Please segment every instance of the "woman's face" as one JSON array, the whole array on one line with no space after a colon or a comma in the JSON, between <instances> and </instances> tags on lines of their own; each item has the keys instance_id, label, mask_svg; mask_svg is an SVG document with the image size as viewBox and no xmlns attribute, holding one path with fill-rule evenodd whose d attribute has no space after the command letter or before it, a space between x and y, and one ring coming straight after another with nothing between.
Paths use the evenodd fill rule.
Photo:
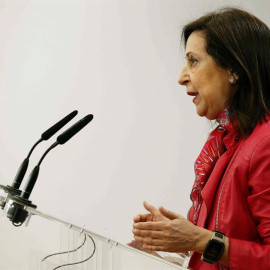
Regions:
<instances>
[{"instance_id":1,"label":"woman's face","mask_svg":"<svg viewBox=\"0 0 270 270\"><path fill-rule=\"evenodd\" d=\"M234 86L230 84L229 79L232 75L230 71L218 66L214 60L206 51L206 43L203 32L199 31L195 31L188 38L186 46L186 62L180 74L178 83L186 86L187 95L194 96L193 102L196 106L197 114L200 116L204 116L210 120L216 119L218 115L226 106L226 102L235 90L235 84Z\"/></svg>"}]
</instances>

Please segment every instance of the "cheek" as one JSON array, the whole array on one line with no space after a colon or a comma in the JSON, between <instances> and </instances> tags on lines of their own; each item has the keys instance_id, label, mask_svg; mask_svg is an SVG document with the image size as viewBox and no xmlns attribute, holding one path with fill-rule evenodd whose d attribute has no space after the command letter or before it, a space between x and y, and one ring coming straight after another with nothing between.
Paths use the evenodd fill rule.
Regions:
<instances>
[{"instance_id":1,"label":"cheek","mask_svg":"<svg viewBox=\"0 0 270 270\"><path fill-rule=\"evenodd\" d=\"M191 72L190 77L193 87L196 88L197 91L200 91L200 89L205 89L211 85L212 84L214 84L213 75L212 73L208 72L206 72L200 68L199 68L195 71Z\"/></svg>"},{"instance_id":2,"label":"cheek","mask_svg":"<svg viewBox=\"0 0 270 270\"><path fill-rule=\"evenodd\" d=\"M203 87L204 89L204 84L201 79L197 76L190 76L190 80L192 87L193 90L197 92L200 92Z\"/></svg>"},{"instance_id":3,"label":"cheek","mask_svg":"<svg viewBox=\"0 0 270 270\"><path fill-rule=\"evenodd\" d=\"M229 100L233 93L233 89L231 85L226 81L222 81L224 82L218 87L220 87L218 92L217 93L217 98L221 99L220 100L220 103L226 104L228 100Z\"/></svg>"}]
</instances>

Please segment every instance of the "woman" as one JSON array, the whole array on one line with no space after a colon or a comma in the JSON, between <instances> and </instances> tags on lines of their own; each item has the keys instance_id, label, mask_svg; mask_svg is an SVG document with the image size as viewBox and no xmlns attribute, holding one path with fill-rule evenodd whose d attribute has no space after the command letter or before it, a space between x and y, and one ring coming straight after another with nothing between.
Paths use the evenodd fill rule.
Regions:
<instances>
[{"instance_id":1,"label":"woman","mask_svg":"<svg viewBox=\"0 0 270 270\"><path fill-rule=\"evenodd\" d=\"M186 53L186 62L180 74L179 84L186 86L187 94L194 97L193 102L196 106L197 114L211 120L217 119L218 127L212 131L199 156L195 163L195 180L191 193L192 206L187 219L162 207L158 208L146 203L143 204L149 213L135 216L133 232L136 241L143 244L143 248L152 251L181 252L192 251L188 267L195 270L220 269L270 269L270 110L270 29L256 17L242 10L233 8L227 8L216 12L210 13L186 25L183 30Z\"/></svg>"}]
</instances>

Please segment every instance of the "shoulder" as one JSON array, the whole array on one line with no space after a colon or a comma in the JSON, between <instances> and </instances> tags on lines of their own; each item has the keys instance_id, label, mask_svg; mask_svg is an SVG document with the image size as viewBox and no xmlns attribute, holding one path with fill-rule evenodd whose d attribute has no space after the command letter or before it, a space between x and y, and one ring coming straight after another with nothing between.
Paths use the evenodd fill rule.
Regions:
<instances>
[{"instance_id":1,"label":"shoulder","mask_svg":"<svg viewBox=\"0 0 270 270\"><path fill-rule=\"evenodd\" d=\"M246 156L251 158L257 151L265 150L266 152L270 153L270 118L269 116L266 120L261 123L257 124L257 125L253 131L249 136L249 137L244 140L241 149Z\"/></svg>"}]
</instances>

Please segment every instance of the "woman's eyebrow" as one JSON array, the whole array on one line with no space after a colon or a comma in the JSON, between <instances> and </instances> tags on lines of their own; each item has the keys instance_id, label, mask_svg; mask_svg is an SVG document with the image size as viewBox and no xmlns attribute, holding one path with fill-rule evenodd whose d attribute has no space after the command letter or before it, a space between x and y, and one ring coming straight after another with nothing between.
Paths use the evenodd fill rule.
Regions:
<instances>
[{"instance_id":1,"label":"woman's eyebrow","mask_svg":"<svg viewBox=\"0 0 270 270\"><path fill-rule=\"evenodd\" d=\"M185 58L185 59L191 57L191 56L200 57L201 55L201 54L190 51L191 52L187 52Z\"/></svg>"},{"instance_id":2,"label":"woman's eyebrow","mask_svg":"<svg viewBox=\"0 0 270 270\"><path fill-rule=\"evenodd\" d=\"M201 55L198 53L196 53L191 51L186 53L186 57L188 57L192 55L197 56Z\"/></svg>"}]
</instances>

